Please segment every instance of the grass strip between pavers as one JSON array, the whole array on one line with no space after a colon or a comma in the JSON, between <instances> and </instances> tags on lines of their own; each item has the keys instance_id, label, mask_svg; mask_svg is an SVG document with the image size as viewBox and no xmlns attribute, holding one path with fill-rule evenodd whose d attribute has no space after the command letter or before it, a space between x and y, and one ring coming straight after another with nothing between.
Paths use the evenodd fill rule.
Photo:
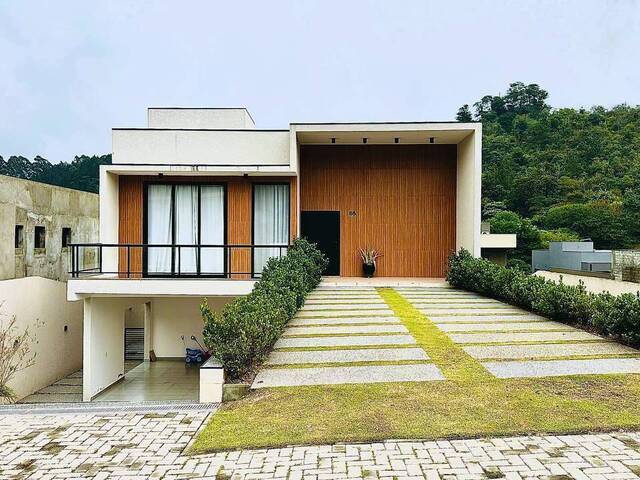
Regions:
<instances>
[{"instance_id":1,"label":"grass strip between pavers","mask_svg":"<svg viewBox=\"0 0 640 480\"><path fill-rule=\"evenodd\" d=\"M446 333L441 330L399 293L391 288L379 288L378 292L416 340L419 346L423 348L433 363L438 366L447 379L460 382L481 381L488 381L496 379L484 367L453 342Z\"/></svg>"}]
</instances>

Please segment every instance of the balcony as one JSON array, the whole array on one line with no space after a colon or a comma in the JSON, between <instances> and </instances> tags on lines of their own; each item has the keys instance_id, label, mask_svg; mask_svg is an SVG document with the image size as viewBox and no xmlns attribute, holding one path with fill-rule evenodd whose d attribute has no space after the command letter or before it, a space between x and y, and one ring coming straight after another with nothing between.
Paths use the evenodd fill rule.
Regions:
<instances>
[{"instance_id":1,"label":"balcony","mask_svg":"<svg viewBox=\"0 0 640 480\"><path fill-rule=\"evenodd\" d=\"M264 265L269 258L284 256L290 245L256 245L250 244L226 245L182 245L83 243L71 245L71 268L67 291L67 300L72 301L93 297L209 297L214 296L233 297L250 293Z\"/></svg>"}]
</instances>

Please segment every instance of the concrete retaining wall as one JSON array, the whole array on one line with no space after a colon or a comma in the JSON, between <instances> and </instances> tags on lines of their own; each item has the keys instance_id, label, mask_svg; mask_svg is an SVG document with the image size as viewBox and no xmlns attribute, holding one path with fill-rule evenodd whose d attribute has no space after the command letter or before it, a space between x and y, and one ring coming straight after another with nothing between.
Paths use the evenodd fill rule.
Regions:
<instances>
[{"instance_id":1,"label":"concrete retaining wall","mask_svg":"<svg viewBox=\"0 0 640 480\"><path fill-rule=\"evenodd\" d=\"M0 281L0 321L4 326L14 315L20 332L28 327L32 336L31 351L36 353L35 365L18 373L9 386L22 398L82 368L83 309L81 302L67 302L66 297L66 283L39 277L24 278Z\"/></svg>"}]
</instances>

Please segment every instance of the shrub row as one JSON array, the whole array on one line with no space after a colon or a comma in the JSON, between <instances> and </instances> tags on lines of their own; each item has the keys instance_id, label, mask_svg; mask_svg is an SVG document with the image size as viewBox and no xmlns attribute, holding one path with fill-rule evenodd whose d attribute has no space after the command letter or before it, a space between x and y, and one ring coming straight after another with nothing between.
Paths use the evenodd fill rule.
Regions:
<instances>
[{"instance_id":1,"label":"shrub row","mask_svg":"<svg viewBox=\"0 0 640 480\"><path fill-rule=\"evenodd\" d=\"M284 257L269 259L263 270L261 277L250 294L236 299L228 304L219 312L211 311L205 298L200 308L204 323L203 337L207 348L212 349L212 355L222 363L228 376L232 379L240 379L255 366L264 360L281 334L286 324L303 304L307 294L317 286L321 279L321 275L328 263L324 255L312 244L303 239L296 239Z\"/></svg>"},{"instance_id":2,"label":"shrub row","mask_svg":"<svg viewBox=\"0 0 640 480\"><path fill-rule=\"evenodd\" d=\"M595 294L587 292L582 282L576 287L548 280L542 277L526 274L516 269L509 269L482 259L475 258L462 248L457 254L452 254L449 259L447 279L452 286L468 290L512 304L554 320L586 328L607 336L613 336L635 347L640 347L640 296L628 293L615 296L608 293Z\"/></svg>"}]
</instances>

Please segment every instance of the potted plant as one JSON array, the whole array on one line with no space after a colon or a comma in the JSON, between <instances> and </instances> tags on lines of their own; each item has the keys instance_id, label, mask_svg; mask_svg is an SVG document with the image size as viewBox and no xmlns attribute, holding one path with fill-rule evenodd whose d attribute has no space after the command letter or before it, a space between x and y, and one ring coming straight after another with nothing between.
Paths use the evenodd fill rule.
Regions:
<instances>
[{"instance_id":1,"label":"potted plant","mask_svg":"<svg viewBox=\"0 0 640 480\"><path fill-rule=\"evenodd\" d=\"M365 277L370 278L374 275L376 267L376 260L383 255L378 251L369 247L362 249L358 249L363 262L363 273Z\"/></svg>"}]
</instances>

